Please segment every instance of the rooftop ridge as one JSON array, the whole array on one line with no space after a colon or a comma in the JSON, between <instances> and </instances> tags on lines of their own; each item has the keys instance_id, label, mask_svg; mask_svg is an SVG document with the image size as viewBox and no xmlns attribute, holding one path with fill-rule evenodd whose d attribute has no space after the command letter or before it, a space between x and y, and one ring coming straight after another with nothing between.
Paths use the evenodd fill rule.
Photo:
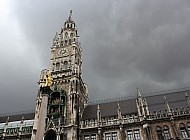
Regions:
<instances>
[{"instance_id":1,"label":"rooftop ridge","mask_svg":"<svg viewBox=\"0 0 190 140\"><path fill-rule=\"evenodd\" d=\"M128 100L132 99L136 99L136 95L132 95L128 96L124 96L113 98L101 99L89 101L89 105L95 105L103 103L109 103L118 101L122 101L127 99ZM190 87L182 87L184 88L180 88L172 89L165 90L153 92L142 93L144 94L141 94L145 97L160 95L164 94L168 94L177 92L190 90Z\"/></svg>"},{"instance_id":2,"label":"rooftop ridge","mask_svg":"<svg viewBox=\"0 0 190 140\"><path fill-rule=\"evenodd\" d=\"M26 110L14 112L10 112L2 113L1 112L0 117L4 117L8 116L12 115L10 116L15 115L20 115L25 114L34 113L36 111L33 109L31 110Z\"/></svg>"}]
</instances>

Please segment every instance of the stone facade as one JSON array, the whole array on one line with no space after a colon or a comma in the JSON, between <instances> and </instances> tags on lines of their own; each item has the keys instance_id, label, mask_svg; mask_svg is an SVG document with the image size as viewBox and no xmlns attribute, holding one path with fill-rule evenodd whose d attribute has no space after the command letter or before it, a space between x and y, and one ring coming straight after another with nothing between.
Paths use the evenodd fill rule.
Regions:
<instances>
[{"instance_id":1,"label":"stone facade","mask_svg":"<svg viewBox=\"0 0 190 140\"><path fill-rule=\"evenodd\" d=\"M53 44L51 50L51 54L50 65L48 70L43 70L40 77L39 85L39 89L43 89L45 85L47 72L50 72L53 80L52 85L48 88L50 89L45 91L43 90L39 90L39 97L45 94L48 96L48 100L45 102L41 102L36 109L35 116L39 116L39 117L35 117L35 122L39 122L41 116L45 116L43 117L44 123L46 119L46 126L44 131L41 127L42 122L34 129L32 135L33 139L38 139L38 138L42 139L42 137L39 137L38 134L45 134L44 139L49 139L49 136L53 138L56 134L56 139L63 139L63 138L67 139L74 140L78 139L79 135L78 129L80 117L88 101L87 85L82 81L81 75L82 71L81 72L82 60L82 50L79 43L77 30L75 22L71 18L72 11L69 16L59 34L57 32L53 40ZM41 108L41 104L46 104L47 106L46 108L42 107ZM47 110L47 114L46 112L40 110Z\"/></svg>"},{"instance_id":2,"label":"stone facade","mask_svg":"<svg viewBox=\"0 0 190 140\"><path fill-rule=\"evenodd\" d=\"M138 88L137 89L136 98L125 98L106 102L88 103L88 86L82 81L82 50L80 46L76 24L72 19L72 10L60 32L55 35L51 49L51 56L49 69L42 70L39 82L39 88L36 100L36 107L34 112L30 113L21 113L16 115L0 116L0 139L37 140L120 140L186 140L190 139L190 89L188 88L177 90L167 91L149 96L143 96ZM46 86L47 76L50 72L52 80L52 85Z\"/></svg>"}]
</instances>

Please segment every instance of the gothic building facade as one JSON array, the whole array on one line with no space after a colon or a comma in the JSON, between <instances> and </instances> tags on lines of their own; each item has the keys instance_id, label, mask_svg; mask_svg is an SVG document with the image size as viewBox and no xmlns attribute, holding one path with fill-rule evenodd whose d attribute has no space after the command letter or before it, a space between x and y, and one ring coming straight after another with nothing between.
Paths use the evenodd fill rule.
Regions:
<instances>
[{"instance_id":1,"label":"gothic building facade","mask_svg":"<svg viewBox=\"0 0 190 140\"><path fill-rule=\"evenodd\" d=\"M188 88L177 90L165 91L165 92L144 97L137 87L136 98L123 98L123 99L91 104L88 103L88 86L82 81L82 50L78 38L78 34L76 24L72 19L71 12L60 32L55 35L51 49L51 56L49 69L42 70L39 82L39 88L36 100L36 107L34 112L28 113L23 113L12 115L0 116L0 140L59 140L186 140L190 139L190 89Z\"/></svg>"}]
</instances>

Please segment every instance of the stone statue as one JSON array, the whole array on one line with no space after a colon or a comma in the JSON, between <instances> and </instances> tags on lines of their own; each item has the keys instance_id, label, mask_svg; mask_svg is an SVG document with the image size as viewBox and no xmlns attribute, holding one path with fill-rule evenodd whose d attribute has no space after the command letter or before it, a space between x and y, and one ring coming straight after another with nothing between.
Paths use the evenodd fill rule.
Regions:
<instances>
[{"instance_id":1,"label":"stone statue","mask_svg":"<svg viewBox=\"0 0 190 140\"><path fill-rule=\"evenodd\" d=\"M53 79L50 71L48 71L48 73L46 75L46 82L45 87L51 86L53 82Z\"/></svg>"}]
</instances>

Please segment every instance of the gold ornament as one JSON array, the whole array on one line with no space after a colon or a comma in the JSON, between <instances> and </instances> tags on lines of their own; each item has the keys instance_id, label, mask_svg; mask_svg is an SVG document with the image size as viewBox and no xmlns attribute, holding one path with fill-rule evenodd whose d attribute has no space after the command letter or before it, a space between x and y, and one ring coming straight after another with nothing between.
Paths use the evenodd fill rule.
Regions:
<instances>
[{"instance_id":1,"label":"gold ornament","mask_svg":"<svg viewBox=\"0 0 190 140\"><path fill-rule=\"evenodd\" d=\"M45 86L47 87L52 85L53 81L53 79L50 71L49 71L46 76L46 82Z\"/></svg>"}]
</instances>

